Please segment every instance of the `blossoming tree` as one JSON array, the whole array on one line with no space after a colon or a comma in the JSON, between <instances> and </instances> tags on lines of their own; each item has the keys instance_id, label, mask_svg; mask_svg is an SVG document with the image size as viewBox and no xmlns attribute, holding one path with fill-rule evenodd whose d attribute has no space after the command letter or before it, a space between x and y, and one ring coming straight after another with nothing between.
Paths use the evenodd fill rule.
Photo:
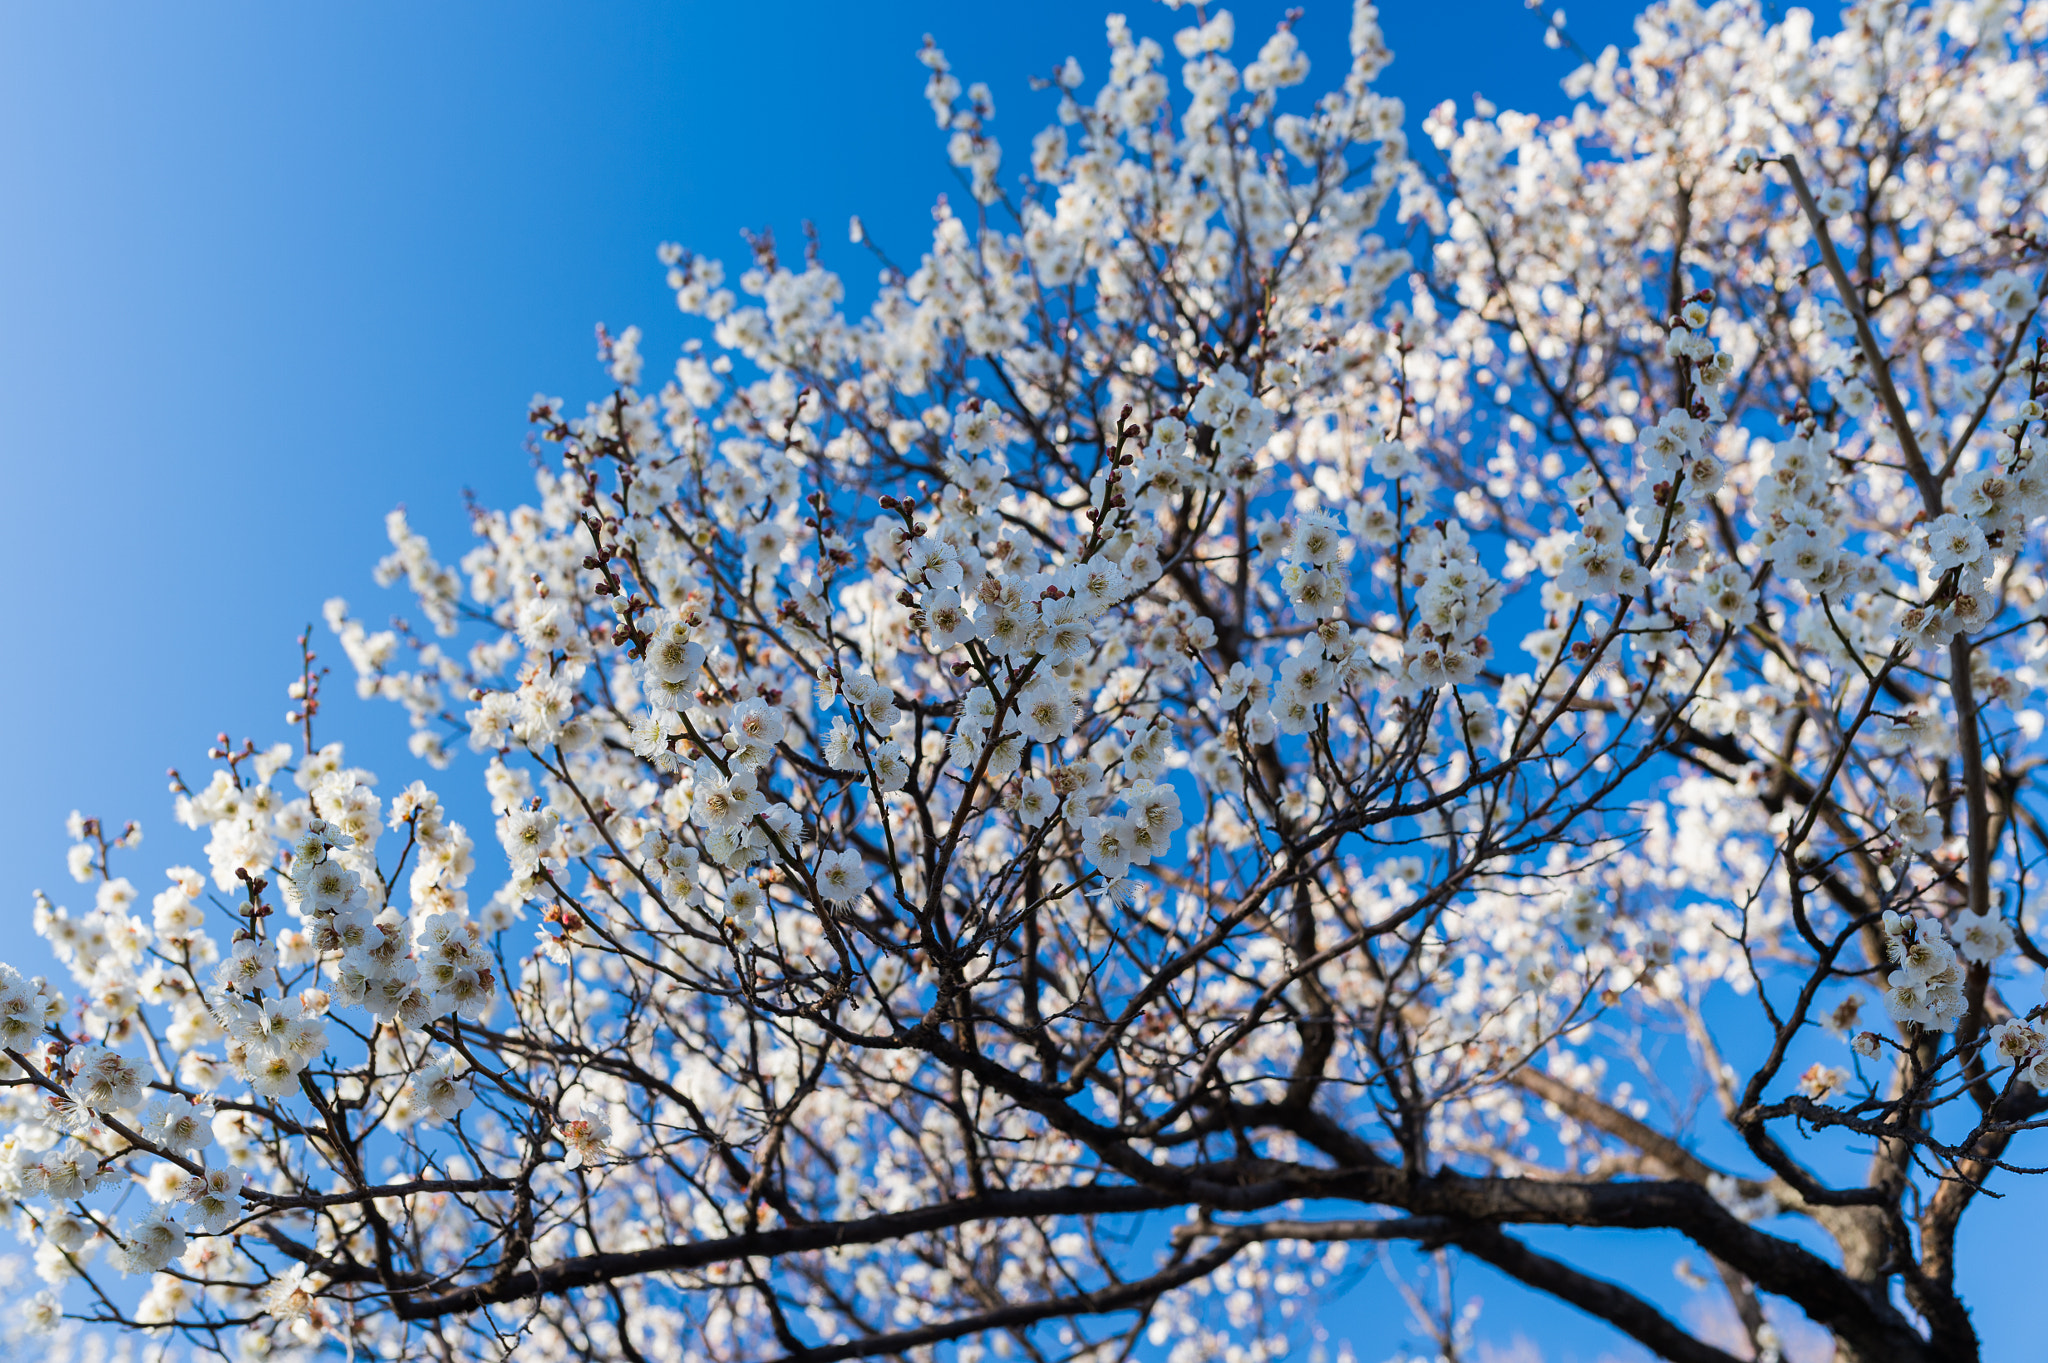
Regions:
<instances>
[{"instance_id":1,"label":"blossoming tree","mask_svg":"<svg viewBox=\"0 0 2048 1363\"><path fill-rule=\"evenodd\" d=\"M135 833L75 819L73 867L94 907L35 910L74 985L0 974L7 1116L0 1184L52 1287L30 1309L171 1334L232 1357L703 1359L913 1357L1272 1358L1304 1335L1356 1242L1399 1242L1482 1261L1673 1360L1773 1357L1802 1314L1849 1361L1977 1358L1958 1230L1981 1196L2020 1185L2048 1090L2040 925L2043 602L2041 424L2048 5L1870 0L1828 38L1744 3L1672 0L1573 77L1569 118L1438 108L1412 156L1371 5L1353 15L1348 70L1311 102L1308 61L1284 24L1240 67L1228 13L1199 13L1167 52L1111 18L1107 77L1092 93L1072 59L1043 83L1059 119L1005 163L991 99L926 43L927 93L965 187L916 263L889 263L871 310L848 317L838 275L758 240L735 297L718 261L663 247L677 303L711 327L653 391L634 329L599 336L612 387L582 411L536 399L537 503L474 517L478 545L450 570L396 512L380 579L415 593L423 627L376 631L328 604L362 691L403 705L423 764L482 774L498 849L420 781L384 794L327 733L309 644L288 744L218 743L208 779L173 784L209 867L133 871ZM1643 1236L1639 1281L1576 1267L1562 1226ZM1726 1331L1658 1305L1684 1253L1709 1264Z\"/></svg>"}]
</instances>

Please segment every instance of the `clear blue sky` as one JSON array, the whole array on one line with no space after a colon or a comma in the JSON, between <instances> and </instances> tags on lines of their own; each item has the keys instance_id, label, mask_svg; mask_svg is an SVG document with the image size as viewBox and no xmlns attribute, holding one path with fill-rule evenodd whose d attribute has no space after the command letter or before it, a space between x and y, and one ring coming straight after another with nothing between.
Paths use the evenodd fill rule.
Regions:
<instances>
[{"instance_id":1,"label":"clear blue sky","mask_svg":"<svg viewBox=\"0 0 2048 1363\"><path fill-rule=\"evenodd\" d=\"M464 547L463 488L503 505L531 491L522 441L526 398L541 388L579 402L596 388L592 325L642 324L655 370L683 332L652 252L666 238L739 262L741 228L767 226L791 243L811 217L857 298L873 287L868 258L843 243L853 212L898 256L916 256L934 194L954 188L912 54L926 31L946 47L962 80L986 79L999 101L995 129L1016 161L1051 109L1025 82L1071 53L1100 75L1104 0L997 5L916 3L273 5L0 3L0 462L8 512L0 540L1 673L0 956L48 969L27 925L31 888L67 891L62 820L71 808L146 824L137 873L199 856L170 818L163 769L201 770L214 732L279 739L296 631L341 593L373 624L401 606L370 583L385 511L401 502L447 561ZM1412 122L1442 97L1559 113L1569 56L1548 50L1520 0L1389 0L1383 22L1398 59L1381 86L1407 100ZM1608 1356L1609 1333L1472 1270L1490 1304L1483 1334L1504 1344L1523 1331L1556 1363ZM395 709L362 707L337 689L331 733L402 785L404 721ZM1328 1322L1372 1363L1404 1344L1404 1315L1392 1294L1370 1283ZM1313 0L1297 29L1322 78L1342 67L1348 0ZM1589 48L1628 43L1631 6L1578 0L1571 28ZM1998 1284L2018 1287L2019 1257L1996 1254L2017 1207L1981 1213L1964 1253L2011 1262ZM1979 1292L1994 1357L2017 1357L2025 1317ZM1282 6L1237 4L1242 41L1256 44ZM1596 1256L1619 1271L1642 1241L1605 1237ZM1170 32L1174 15L1124 0L1141 29ZM453 794L478 774L461 763L438 783Z\"/></svg>"}]
</instances>

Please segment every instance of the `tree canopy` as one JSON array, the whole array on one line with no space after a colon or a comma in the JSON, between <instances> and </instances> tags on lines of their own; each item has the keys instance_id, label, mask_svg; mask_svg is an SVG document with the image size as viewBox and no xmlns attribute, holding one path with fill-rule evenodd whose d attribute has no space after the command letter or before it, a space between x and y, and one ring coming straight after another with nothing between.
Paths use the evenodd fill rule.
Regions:
<instances>
[{"instance_id":1,"label":"tree canopy","mask_svg":"<svg viewBox=\"0 0 2048 1363\"><path fill-rule=\"evenodd\" d=\"M1316 1340L1315 1310L1388 1242L1482 1261L1675 1361L1778 1357L1796 1320L1865 1363L1978 1357L1956 1239L1979 1197L2025 1178L2048 1084L2041 867L2043 418L2048 4L1870 1L1821 38L1803 12L1670 0L1571 77L1568 117L1439 106L1411 148L1372 5L1355 7L1348 66L1321 83L1285 22L1239 65L1232 16L1200 9L1166 49L1112 15L1106 59L1069 60L1039 84L1056 120L1005 161L992 96L925 42L926 93L960 184L915 260L865 238L792 256L763 234L742 269L663 245L668 287L702 329L655 386L637 328L606 332L588 402L534 399L535 501L474 514L475 543L452 568L394 511L379 580L416 598L415 624L377 630L328 602L358 690L404 707L418 764L485 788L494 841L414 774L381 787L330 730L309 638L288 742L220 741L176 801L208 864L143 872L135 833L74 816L72 868L93 906L35 910L72 983L0 973L0 1185L48 1283L24 1319L55 1330L66 1313L232 1357L615 1359L1269 1359ZM1640 1272L1616 1281L1573 1262L1557 1226L1641 1233ZM1708 1264L1726 1330L1667 1312L1673 1245ZM873 306L852 314L828 253L881 271Z\"/></svg>"}]
</instances>

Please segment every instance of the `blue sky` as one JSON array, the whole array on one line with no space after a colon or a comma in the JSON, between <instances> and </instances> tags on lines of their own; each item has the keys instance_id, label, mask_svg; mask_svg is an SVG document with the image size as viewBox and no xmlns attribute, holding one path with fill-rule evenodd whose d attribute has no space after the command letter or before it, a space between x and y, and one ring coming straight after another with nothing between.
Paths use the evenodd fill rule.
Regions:
<instances>
[{"instance_id":1,"label":"blue sky","mask_svg":"<svg viewBox=\"0 0 2048 1363\"><path fill-rule=\"evenodd\" d=\"M856 298L873 287L869 258L844 242L852 213L900 259L921 249L934 194L955 189L912 55L926 31L946 47L962 80L988 80L999 103L995 130L1017 160L1051 107L1025 83L1071 53L1100 75L1104 0L997 5L913 3L276 5L36 5L0 2L0 464L11 514L0 540L0 631L13 659L0 673L0 710L13 719L0 754L0 922L17 963L49 968L27 928L31 889L67 890L62 820L69 809L143 822L149 835L132 873L150 891L162 864L197 860L197 847L170 819L163 769L201 770L214 732L280 739L296 633L340 593L373 625L401 606L370 583L386 510L401 503L447 561L463 548L462 489L503 505L529 492L523 404L538 389L580 401L597 387L592 325L642 324L657 371L683 332L653 255L661 239L740 261L740 229L767 226L791 243L810 217ZM1561 113L1568 56L1546 49L1520 0L1391 0L1384 20L1397 60L1381 86L1407 100L1412 122L1442 97ZM1491 1304L1484 1333L1503 1343L1523 1331L1553 1360L1602 1358L1612 1335L1472 1270ZM400 713L361 706L337 690L329 730L395 786L407 780ZM1370 1283L1328 1321L1370 1363L1403 1344L1403 1312L1392 1294ZM1349 3L1317 0L1297 28L1322 78L1341 67ZM1572 29L1589 48L1628 41L1632 5L1573 3ZM1986 1213L1964 1252L1994 1257L2011 1204ZM1283 7L1239 4L1242 41L1255 44ZM1593 1255L1619 1269L1642 1242L1607 1237ZM1129 0L1140 28L1170 32L1172 15Z\"/></svg>"}]
</instances>

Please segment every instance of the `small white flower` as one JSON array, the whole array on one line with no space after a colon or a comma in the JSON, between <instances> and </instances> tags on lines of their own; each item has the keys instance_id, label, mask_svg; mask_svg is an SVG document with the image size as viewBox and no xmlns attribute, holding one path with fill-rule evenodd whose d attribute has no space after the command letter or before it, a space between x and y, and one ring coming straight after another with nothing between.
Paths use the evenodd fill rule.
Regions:
<instances>
[{"instance_id":1,"label":"small white flower","mask_svg":"<svg viewBox=\"0 0 2048 1363\"><path fill-rule=\"evenodd\" d=\"M1988 551L1983 531L1962 515L1950 511L1936 518L1925 526L1924 536L1928 553L1937 572L1976 562Z\"/></svg>"},{"instance_id":2,"label":"small white flower","mask_svg":"<svg viewBox=\"0 0 2048 1363\"><path fill-rule=\"evenodd\" d=\"M557 1123L557 1131L565 1147L564 1164L570 1168L578 1168L593 1163L604 1155L611 1133L609 1124L601 1117L585 1113L580 1113L572 1117L567 1115Z\"/></svg>"},{"instance_id":3,"label":"small white flower","mask_svg":"<svg viewBox=\"0 0 2048 1363\"><path fill-rule=\"evenodd\" d=\"M858 854L850 850L823 853L816 874L819 891L830 903L843 904L858 898L870 884L870 877Z\"/></svg>"}]
</instances>

